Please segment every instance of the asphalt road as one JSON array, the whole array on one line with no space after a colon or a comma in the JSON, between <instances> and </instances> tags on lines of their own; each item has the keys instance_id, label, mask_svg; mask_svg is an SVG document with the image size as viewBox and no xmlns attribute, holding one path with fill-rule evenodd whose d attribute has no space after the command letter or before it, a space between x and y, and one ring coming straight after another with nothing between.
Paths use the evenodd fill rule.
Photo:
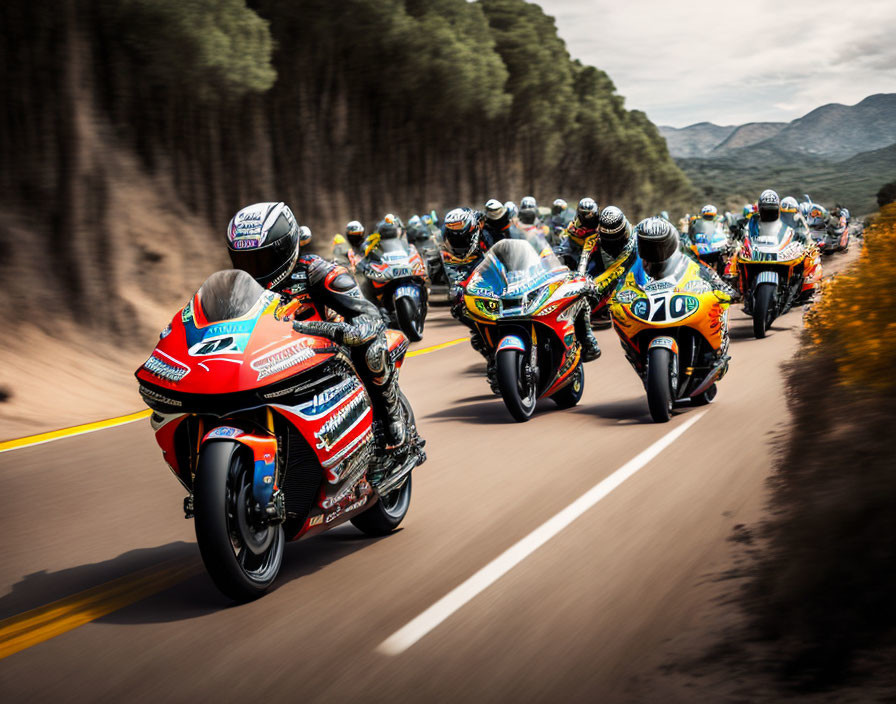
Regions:
<instances>
[{"instance_id":1,"label":"asphalt road","mask_svg":"<svg viewBox=\"0 0 896 704\"><path fill-rule=\"evenodd\" d=\"M752 340L750 322L738 308L732 310L732 365L714 404L705 409L681 409L669 424L652 424L641 384L626 362L612 329L598 333L604 357L586 367L586 394L578 407L560 412L547 400L528 424L513 423L499 398L489 393L480 356L464 343L408 359L400 379L427 441L428 462L415 472L412 506L401 530L386 538L369 540L349 525L289 547L276 589L256 603L231 607L202 571L191 523L182 517L182 488L165 467L146 421L1 454L0 620L135 573L160 576L174 585L118 608L144 593L125 579L124 598L105 588L66 617L49 613L42 633L61 632L0 660L0 691L5 702L32 701L319 701L621 701L665 697L644 682L655 674L671 639L695 624L712 575L728 561L732 526L756 517L770 465L775 434L785 429L788 418L779 365L794 354L803 313L797 309L775 323L768 339ZM396 655L383 653L380 644L489 563L654 443L705 410L705 414L620 485ZM443 309L432 311L421 348L465 335ZM65 618L81 618L85 625L68 629Z\"/></svg>"}]
</instances>

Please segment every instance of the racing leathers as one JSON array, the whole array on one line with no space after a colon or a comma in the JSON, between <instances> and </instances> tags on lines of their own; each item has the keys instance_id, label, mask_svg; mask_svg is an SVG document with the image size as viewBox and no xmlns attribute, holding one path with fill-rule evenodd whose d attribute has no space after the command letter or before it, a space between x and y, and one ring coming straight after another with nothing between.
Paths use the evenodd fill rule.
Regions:
<instances>
[{"instance_id":1,"label":"racing leathers","mask_svg":"<svg viewBox=\"0 0 896 704\"><path fill-rule=\"evenodd\" d=\"M347 326L337 333L337 342L350 347L353 362L361 377L371 398L375 414L384 420L387 450L403 445L407 436L407 422L401 406L397 370L390 357L385 334L385 325L375 305L363 297L357 284L345 268L327 261L316 255L302 253L299 257L291 275L275 289L287 302L296 301L299 305L293 316L295 330L305 334L334 337L330 323L307 319L316 314L325 322L332 316L330 312L344 318Z\"/></svg>"}]
</instances>

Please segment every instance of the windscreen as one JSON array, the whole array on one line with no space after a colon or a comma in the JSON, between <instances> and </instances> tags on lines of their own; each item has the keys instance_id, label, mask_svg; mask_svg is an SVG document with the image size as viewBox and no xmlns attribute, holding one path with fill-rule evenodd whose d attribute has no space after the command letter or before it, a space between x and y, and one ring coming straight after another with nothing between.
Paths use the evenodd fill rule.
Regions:
<instances>
[{"instance_id":1,"label":"windscreen","mask_svg":"<svg viewBox=\"0 0 896 704\"><path fill-rule=\"evenodd\" d=\"M790 229L781 219L770 222L758 222L755 231L750 235L753 242L759 245L776 245L783 241L789 233Z\"/></svg>"},{"instance_id":2,"label":"windscreen","mask_svg":"<svg viewBox=\"0 0 896 704\"><path fill-rule=\"evenodd\" d=\"M700 219L694 222L691 228L690 234L693 236L700 235L712 235L718 230L718 224L714 221L708 221Z\"/></svg>"},{"instance_id":3,"label":"windscreen","mask_svg":"<svg viewBox=\"0 0 896 704\"><path fill-rule=\"evenodd\" d=\"M239 318L249 313L258 301L265 293L265 289L246 272L241 270L224 270L211 275L202 285L198 292L199 301L207 321L211 323Z\"/></svg>"},{"instance_id":4,"label":"windscreen","mask_svg":"<svg viewBox=\"0 0 896 704\"><path fill-rule=\"evenodd\" d=\"M485 289L496 295L514 294L540 285L560 274L566 274L568 270L545 243L544 247L537 249L539 237L531 240L500 240L489 250L484 259L477 267L471 282L472 286Z\"/></svg>"}]
</instances>

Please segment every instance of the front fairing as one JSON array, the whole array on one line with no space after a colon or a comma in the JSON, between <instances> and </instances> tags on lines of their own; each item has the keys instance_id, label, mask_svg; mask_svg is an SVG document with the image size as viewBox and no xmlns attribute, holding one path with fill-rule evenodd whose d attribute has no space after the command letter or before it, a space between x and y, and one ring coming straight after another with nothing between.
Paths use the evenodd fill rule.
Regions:
<instances>
[{"instance_id":1,"label":"front fairing","mask_svg":"<svg viewBox=\"0 0 896 704\"><path fill-rule=\"evenodd\" d=\"M649 277L640 265L636 265L628 274L622 284L610 299L610 313L617 333L630 345L635 347L635 340L644 330L689 327L700 333L714 349L719 349L723 343L723 328L722 319L728 309L728 302L720 300L709 283L701 277L699 264L686 259L686 266L679 268L667 277L658 280Z\"/></svg>"},{"instance_id":2,"label":"front fairing","mask_svg":"<svg viewBox=\"0 0 896 704\"><path fill-rule=\"evenodd\" d=\"M570 276L569 268L564 267L546 244L541 249L526 240L513 240L507 239L495 244L472 274L465 288L465 301L468 310L476 317L492 320L504 317L520 317L533 315L547 302L563 281Z\"/></svg>"}]
</instances>

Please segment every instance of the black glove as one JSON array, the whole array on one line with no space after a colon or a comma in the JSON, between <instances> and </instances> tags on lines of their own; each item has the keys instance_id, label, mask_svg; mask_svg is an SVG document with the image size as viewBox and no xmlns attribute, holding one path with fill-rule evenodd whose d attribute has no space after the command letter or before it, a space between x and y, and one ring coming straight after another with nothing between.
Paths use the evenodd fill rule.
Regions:
<instances>
[{"instance_id":1,"label":"black glove","mask_svg":"<svg viewBox=\"0 0 896 704\"><path fill-rule=\"evenodd\" d=\"M294 331L304 334L326 337L333 340L339 344L343 344L351 347L363 345L380 335L385 329L385 325L382 320L370 315L359 315L351 323L319 321L296 321L293 325Z\"/></svg>"}]
</instances>

